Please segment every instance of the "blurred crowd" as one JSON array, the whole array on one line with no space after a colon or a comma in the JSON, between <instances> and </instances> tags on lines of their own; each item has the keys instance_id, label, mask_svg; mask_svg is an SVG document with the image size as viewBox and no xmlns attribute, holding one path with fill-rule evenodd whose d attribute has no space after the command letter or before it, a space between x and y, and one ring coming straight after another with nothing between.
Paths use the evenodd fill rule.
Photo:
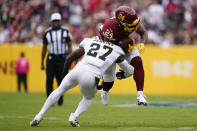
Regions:
<instances>
[{"instance_id":1,"label":"blurred crowd","mask_svg":"<svg viewBox=\"0 0 197 131\"><path fill-rule=\"evenodd\" d=\"M41 44L43 32L50 26L50 14L54 12L60 12L63 19L62 24L68 27L72 34L74 43L78 43L85 37L90 37L98 34L98 28L103 24L105 20L113 16L116 8L121 5L126 5L134 8L137 12L143 24L148 31L149 41L148 43L153 44L160 45L166 47L173 45L197 45L197 0L0 0L0 44L11 43ZM138 42L138 36L134 35L134 36Z\"/></svg>"}]
</instances>

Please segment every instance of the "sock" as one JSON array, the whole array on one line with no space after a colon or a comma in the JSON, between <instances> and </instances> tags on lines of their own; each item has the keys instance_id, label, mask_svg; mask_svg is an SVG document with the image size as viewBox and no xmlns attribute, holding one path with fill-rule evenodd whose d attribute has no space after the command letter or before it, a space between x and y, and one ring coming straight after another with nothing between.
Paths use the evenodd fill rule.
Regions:
<instances>
[{"instance_id":1,"label":"sock","mask_svg":"<svg viewBox=\"0 0 197 131\"><path fill-rule=\"evenodd\" d=\"M103 80L102 85L103 90L108 92L113 86L114 82L115 81L109 82L104 82Z\"/></svg>"},{"instance_id":2,"label":"sock","mask_svg":"<svg viewBox=\"0 0 197 131\"><path fill-rule=\"evenodd\" d=\"M51 107L52 106L57 102L64 92L63 90L61 91L62 90L58 90L58 88L50 94L43 106L41 110L38 115L42 116L43 118L44 115Z\"/></svg>"},{"instance_id":3,"label":"sock","mask_svg":"<svg viewBox=\"0 0 197 131\"><path fill-rule=\"evenodd\" d=\"M74 114L73 115L77 117L81 114L88 109L91 104L93 100L94 99L86 99L84 96L83 98L80 102Z\"/></svg>"},{"instance_id":4,"label":"sock","mask_svg":"<svg viewBox=\"0 0 197 131\"><path fill-rule=\"evenodd\" d=\"M137 91L137 96L143 95L143 91Z\"/></svg>"},{"instance_id":5,"label":"sock","mask_svg":"<svg viewBox=\"0 0 197 131\"><path fill-rule=\"evenodd\" d=\"M134 57L131 61L130 63L134 68L134 76L133 76L136 83L137 91L143 91L144 83L144 72L143 65L141 57L137 56L138 57Z\"/></svg>"}]
</instances>

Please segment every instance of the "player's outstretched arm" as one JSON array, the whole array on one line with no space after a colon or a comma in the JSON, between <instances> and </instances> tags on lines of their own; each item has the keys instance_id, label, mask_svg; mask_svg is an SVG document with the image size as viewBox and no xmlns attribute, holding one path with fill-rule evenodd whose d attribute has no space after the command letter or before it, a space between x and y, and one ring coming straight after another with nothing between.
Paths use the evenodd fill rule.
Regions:
<instances>
[{"instance_id":1,"label":"player's outstretched arm","mask_svg":"<svg viewBox=\"0 0 197 131\"><path fill-rule=\"evenodd\" d=\"M146 43L148 39L148 34L146 30L142 24L140 24L140 26L136 32L141 36L141 43Z\"/></svg>"},{"instance_id":2,"label":"player's outstretched arm","mask_svg":"<svg viewBox=\"0 0 197 131\"><path fill-rule=\"evenodd\" d=\"M63 73L63 77L67 74L73 61L77 60L78 59L84 55L85 53L84 48L81 47L79 48L70 54L67 60L65 61L64 66Z\"/></svg>"},{"instance_id":3,"label":"player's outstretched arm","mask_svg":"<svg viewBox=\"0 0 197 131\"><path fill-rule=\"evenodd\" d=\"M124 74L124 77L128 77L132 75L133 75L134 71L134 69L124 58L124 56L120 56L120 58L119 56L116 62L119 66L124 72L123 76Z\"/></svg>"}]
</instances>

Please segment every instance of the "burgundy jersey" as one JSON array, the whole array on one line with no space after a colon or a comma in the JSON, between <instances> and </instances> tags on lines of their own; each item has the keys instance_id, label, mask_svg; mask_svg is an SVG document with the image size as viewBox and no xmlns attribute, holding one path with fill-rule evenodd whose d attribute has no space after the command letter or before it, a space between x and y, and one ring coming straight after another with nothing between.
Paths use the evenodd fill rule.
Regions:
<instances>
[{"instance_id":1,"label":"burgundy jersey","mask_svg":"<svg viewBox=\"0 0 197 131\"><path fill-rule=\"evenodd\" d=\"M100 30L100 34L103 39L106 38L109 40L110 40L110 42L116 43L121 41L122 39L127 38L128 38L130 33L129 32L125 32L123 28L120 27L116 21L115 17L112 18L107 20L103 25Z\"/></svg>"}]
</instances>

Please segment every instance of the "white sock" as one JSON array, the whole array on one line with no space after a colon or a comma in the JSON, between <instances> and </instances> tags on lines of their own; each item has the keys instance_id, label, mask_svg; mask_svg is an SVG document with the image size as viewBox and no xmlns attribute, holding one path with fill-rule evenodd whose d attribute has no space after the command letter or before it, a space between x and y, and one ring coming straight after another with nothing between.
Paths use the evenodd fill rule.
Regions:
<instances>
[{"instance_id":1,"label":"white sock","mask_svg":"<svg viewBox=\"0 0 197 131\"><path fill-rule=\"evenodd\" d=\"M74 116L78 117L79 115L88 109L91 104L93 100L94 99L86 99L84 96L83 98L80 102L74 114Z\"/></svg>"},{"instance_id":2,"label":"white sock","mask_svg":"<svg viewBox=\"0 0 197 131\"><path fill-rule=\"evenodd\" d=\"M137 96L143 95L143 91L137 91Z\"/></svg>"},{"instance_id":3,"label":"white sock","mask_svg":"<svg viewBox=\"0 0 197 131\"><path fill-rule=\"evenodd\" d=\"M39 116L40 114L43 118L44 115L51 107L53 105L57 102L64 92L63 92L60 90L57 89L51 93L45 102L41 110L38 114Z\"/></svg>"},{"instance_id":4,"label":"white sock","mask_svg":"<svg viewBox=\"0 0 197 131\"><path fill-rule=\"evenodd\" d=\"M109 91L106 91L102 90L102 93L109 93Z\"/></svg>"}]
</instances>

